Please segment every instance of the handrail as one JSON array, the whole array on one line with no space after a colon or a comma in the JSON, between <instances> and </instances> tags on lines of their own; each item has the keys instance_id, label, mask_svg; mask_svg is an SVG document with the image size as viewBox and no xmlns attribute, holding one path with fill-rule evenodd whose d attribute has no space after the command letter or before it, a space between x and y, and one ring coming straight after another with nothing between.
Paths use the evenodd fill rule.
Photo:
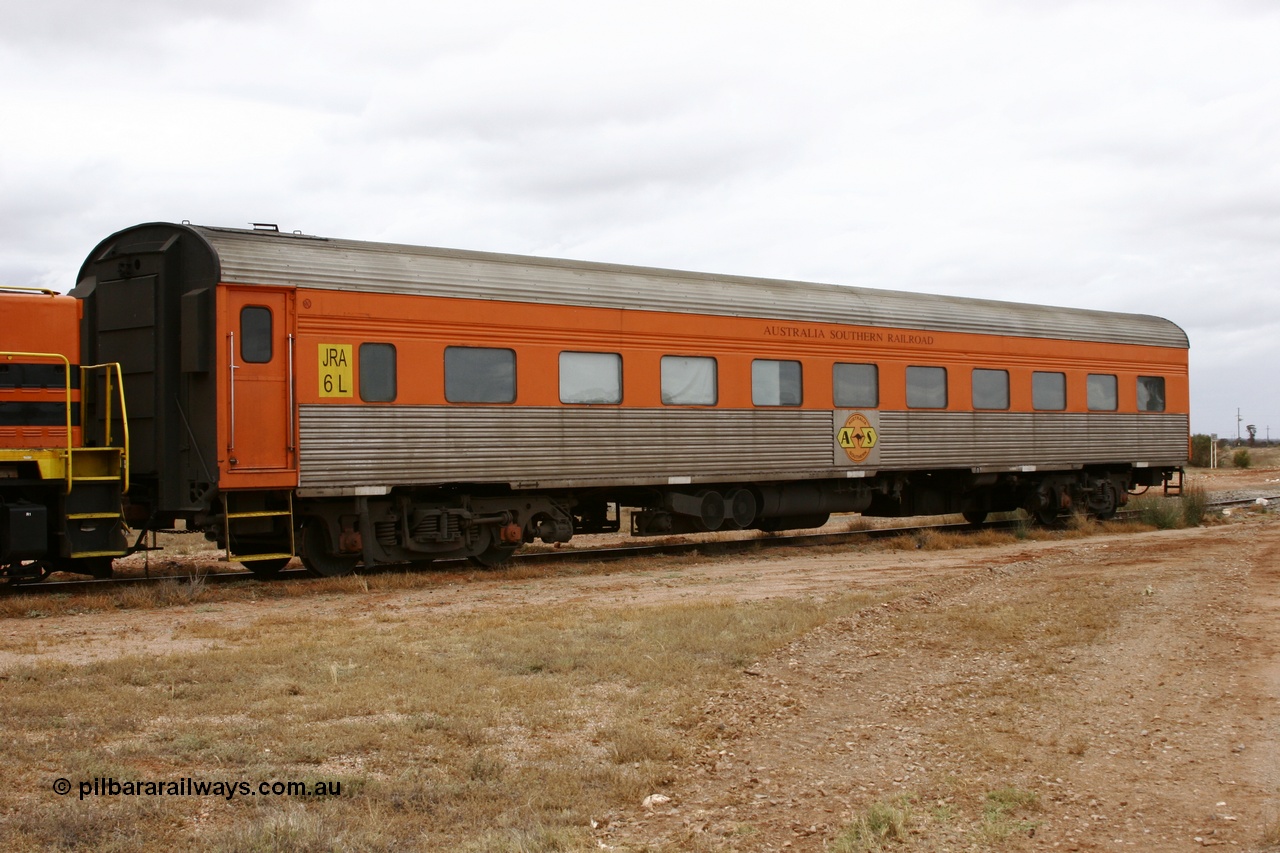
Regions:
<instances>
[{"instance_id":1,"label":"handrail","mask_svg":"<svg viewBox=\"0 0 1280 853\"><path fill-rule=\"evenodd\" d=\"M87 378L89 370L104 370L106 400L104 446L112 447L111 433L112 423L112 398L118 399L123 433L122 460L123 494L128 492L130 484L130 437L123 383L122 366L117 362L80 366L80 384L82 409L81 428L84 429L83 418L83 390L88 387ZM15 358L32 359L52 359L61 361L64 367L64 384L66 439L65 461L66 493L70 495L74 480L74 454L75 446L72 422L73 409L71 376L70 372L71 364L68 357L59 353L0 351L0 356L11 361ZM115 389L112 388L112 372L115 376Z\"/></svg>"},{"instance_id":2,"label":"handrail","mask_svg":"<svg viewBox=\"0 0 1280 853\"><path fill-rule=\"evenodd\" d=\"M295 424L294 420L296 408L295 403L294 356L295 340L293 334L288 334L288 382L287 437L287 454L293 454L297 446L294 435Z\"/></svg>"},{"instance_id":3,"label":"handrail","mask_svg":"<svg viewBox=\"0 0 1280 853\"><path fill-rule=\"evenodd\" d=\"M235 362L235 335L233 331L228 334L229 346L229 381L228 386L229 410L228 451L235 450L235 372L239 367Z\"/></svg>"},{"instance_id":4,"label":"handrail","mask_svg":"<svg viewBox=\"0 0 1280 853\"><path fill-rule=\"evenodd\" d=\"M35 293L51 296L56 296L65 295L51 289L21 286L0 285L0 292Z\"/></svg>"},{"instance_id":5,"label":"handrail","mask_svg":"<svg viewBox=\"0 0 1280 853\"><path fill-rule=\"evenodd\" d=\"M116 396L118 396L123 436L123 449L122 469L123 479L122 494L127 494L130 486L130 437L126 403L123 386L122 368L119 362L107 363L81 366L82 376L82 388L85 384L85 378L89 370L104 369L105 389L104 446L112 447L111 434L112 419L111 412L112 388L111 375L114 370L116 378Z\"/></svg>"},{"instance_id":6,"label":"handrail","mask_svg":"<svg viewBox=\"0 0 1280 853\"><path fill-rule=\"evenodd\" d=\"M72 470L73 466L72 455L73 444L72 423L72 409L70 371L70 361L67 356L60 353L50 353L7 351L0 351L0 355L10 360L14 358L30 358L53 359L59 360L63 363L65 380L64 384L66 431L67 446L66 453L66 474L67 482L66 493L70 494L72 487Z\"/></svg>"}]
</instances>

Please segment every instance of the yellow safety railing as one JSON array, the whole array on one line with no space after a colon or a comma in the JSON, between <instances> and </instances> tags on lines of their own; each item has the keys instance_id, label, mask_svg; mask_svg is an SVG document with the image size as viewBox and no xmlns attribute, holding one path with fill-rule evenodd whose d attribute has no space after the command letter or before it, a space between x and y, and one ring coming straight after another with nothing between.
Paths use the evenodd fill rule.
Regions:
<instances>
[{"instance_id":1,"label":"yellow safety railing","mask_svg":"<svg viewBox=\"0 0 1280 853\"><path fill-rule=\"evenodd\" d=\"M128 418L123 386L122 368L118 362L81 366L81 381L82 395L90 370L103 370L105 387L104 437L103 442L106 447L112 447L112 373L116 379L115 389L120 411L121 428L123 433L122 454L122 473L123 479L122 494L128 494L130 483L130 442Z\"/></svg>"},{"instance_id":2,"label":"yellow safety railing","mask_svg":"<svg viewBox=\"0 0 1280 853\"><path fill-rule=\"evenodd\" d=\"M113 397L119 401L120 413L123 435L122 458L123 492L127 493L129 486L129 429L123 387L122 371L119 363L81 366L81 390L85 389L89 371L101 369L105 372L106 408L104 446L111 448L112 413L111 409ZM72 489L74 478L74 460L73 409L70 359L59 353L24 352L20 351L0 351L0 357L10 361L14 359L47 359L61 362L64 368L64 416L66 433L65 466L66 488L68 495ZM112 376L113 372L115 376L115 395L112 394Z\"/></svg>"},{"instance_id":3,"label":"yellow safety railing","mask_svg":"<svg viewBox=\"0 0 1280 853\"><path fill-rule=\"evenodd\" d=\"M66 491L69 495L72 487L72 453L73 445L72 416L73 412L71 395L70 370L70 361L66 356L59 353L51 353L4 351L0 355L10 362L15 358L34 359L50 359L60 361L64 367L65 422L67 447L65 453L65 474L67 482Z\"/></svg>"}]
</instances>

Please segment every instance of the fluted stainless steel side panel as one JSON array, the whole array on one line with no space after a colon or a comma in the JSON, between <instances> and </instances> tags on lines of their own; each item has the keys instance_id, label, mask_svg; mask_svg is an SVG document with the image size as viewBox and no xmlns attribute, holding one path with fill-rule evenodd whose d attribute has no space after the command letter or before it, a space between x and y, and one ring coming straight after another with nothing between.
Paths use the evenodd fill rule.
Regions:
<instances>
[{"instance_id":1,"label":"fluted stainless steel side panel","mask_svg":"<svg viewBox=\"0 0 1280 853\"><path fill-rule=\"evenodd\" d=\"M554 488L600 484L662 484L686 481L734 481L845 476L855 465L832 465L835 436L830 411L749 411L472 407L307 405L300 409L300 488L319 489L468 482L508 483L529 488ZM1186 415L952 413L880 412L878 471L962 468L1066 467L1109 462L1174 466L1185 462L1188 424Z\"/></svg>"},{"instance_id":2,"label":"fluted stainless steel side panel","mask_svg":"<svg viewBox=\"0 0 1280 853\"><path fill-rule=\"evenodd\" d=\"M365 484L402 485L454 482L501 482L546 488L619 482L637 484L667 483L672 477L746 479L776 471L799 477L832 473L829 411L752 412L744 411L410 406L378 407L314 405L300 407L300 487L306 489L347 487Z\"/></svg>"},{"instance_id":3,"label":"fluted stainless steel side panel","mask_svg":"<svg viewBox=\"0 0 1280 853\"><path fill-rule=\"evenodd\" d=\"M217 254L223 282L432 296L760 318L770 320L1155 345L1186 349L1186 334L1166 319L1145 315L1052 307L887 290L435 248L320 238L278 233L192 226Z\"/></svg>"},{"instance_id":4,"label":"fluted stainless steel side panel","mask_svg":"<svg viewBox=\"0 0 1280 853\"><path fill-rule=\"evenodd\" d=\"M1187 459L1188 419L1186 415L1145 413L1141 414L886 412L880 414L880 468L885 469L960 467L1060 466L1113 462L1182 466Z\"/></svg>"}]
</instances>

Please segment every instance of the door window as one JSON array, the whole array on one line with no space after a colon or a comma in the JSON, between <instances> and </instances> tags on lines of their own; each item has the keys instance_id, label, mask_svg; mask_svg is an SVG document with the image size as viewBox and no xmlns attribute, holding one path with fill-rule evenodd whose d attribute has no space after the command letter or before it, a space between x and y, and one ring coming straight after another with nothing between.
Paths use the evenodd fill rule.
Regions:
<instances>
[{"instance_id":1,"label":"door window","mask_svg":"<svg viewBox=\"0 0 1280 853\"><path fill-rule=\"evenodd\" d=\"M270 309L262 306L246 306L241 309L240 319L241 333L240 355L243 363L269 363L273 356L272 331L272 317Z\"/></svg>"}]
</instances>

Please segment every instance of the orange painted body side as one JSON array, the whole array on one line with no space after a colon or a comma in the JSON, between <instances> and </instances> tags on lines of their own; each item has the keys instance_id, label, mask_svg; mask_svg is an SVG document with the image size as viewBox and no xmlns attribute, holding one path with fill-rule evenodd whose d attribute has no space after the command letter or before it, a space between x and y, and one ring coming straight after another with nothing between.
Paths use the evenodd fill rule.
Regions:
<instances>
[{"instance_id":1,"label":"orange painted body side","mask_svg":"<svg viewBox=\"0 0 1280 853\"><path fill-rule=\"evenodd\" d=\"M297 486L298 405L450 405L444 395L444 349L450 345L512 348L517 358L517 406L559 407L559 354L565 350L620 353L623 363L623 397L619 408L661 408L660 360L664 355L707 356L717 359L718 399L714 409L751 409L751 363L757 358L801 361L803 377L803 409L833 409L832 371L835 363L873 363L879 365L880 410L905 410L905 370L910 365L948 368L948 411L972 411L970 371L975 368L1005 369L1010 373L1010 412L1031 412L1032 372L1049 370L1067 375L1067 412L1086 412L1086 376L1092 372L1117 375L1120 413L1137 412L1137 376L1164 376L1166 383L1166 414L1189 412L1187 349L901 329L615 309L334 291L226 286L219 287L217 348L221 487L225 489L284 488ZM396 346L397 392L394 403L362 403L359 386L359 345L386 342ZM248 365L231 343L241 339L240 312L247 305L272 310L275 357L269 365ZM350 348L353 387L336 396L324 391L322 362L335 346Z\"/></svg>"},{"instance_id":2,"label":"orange painted body side","mask_svg":"<svg viewBox=\"0 0 1280 853\"><path fill-rule=\"evenodd\" d=\"M80 401L79 378L80 347L79 326L81 302L73 297L45 293L0 291L0 358L0 409L6 412L0 423L0 448L66 448L68 444L65 412L69 402L72 412L72 446L81 446L78 410ZM71 372L70 396L63 380L35 385L30 382L17 383L13 378L19 365L65 366L69 363ZM23 423L23 412L31 410L32 404L42 407L46 412L59 413L56 424ZM40 353L61 355L66 359L25 355L18 353Z\"/></svg>"},{"instance_id":3,"label":"orange painted body side","mask_svg":"<svg viewBox=\"0 0 1280 853\"><path fill-rule=\"evenodd\" d=\"M616 352L623 357L623 407L661 407L660 360L664 355L709 356L718 359L718 409L751 409L751 362L757 358L801 361L804 392L802 409L833 409L832 368L838 362L878 364L881 410L905 410L905 370L910 365L948 368L948 411L972 411L970 370L977 367L1009 370L1011 412L1031 412L1031 374L1035 371L1063 371L1067 380L1067 412L1086 412L1086 376L1092 372L1117 375L1120 412L1137 412L1137 376L1166 377L1166 414L1189 412L1187 349L961 333L930 332L763 319L378 294L298 290L297 295L297 404L360 403L359 389L348 399L321 396L319 357L325 345L350 344L358 364L359 343L392 343L397 347L398 393L395 404L444 405L444 347L456 345L511 348L517 352L517 406L559 406L558 357L565 350Z\"/></svg>"}]
</instances>

